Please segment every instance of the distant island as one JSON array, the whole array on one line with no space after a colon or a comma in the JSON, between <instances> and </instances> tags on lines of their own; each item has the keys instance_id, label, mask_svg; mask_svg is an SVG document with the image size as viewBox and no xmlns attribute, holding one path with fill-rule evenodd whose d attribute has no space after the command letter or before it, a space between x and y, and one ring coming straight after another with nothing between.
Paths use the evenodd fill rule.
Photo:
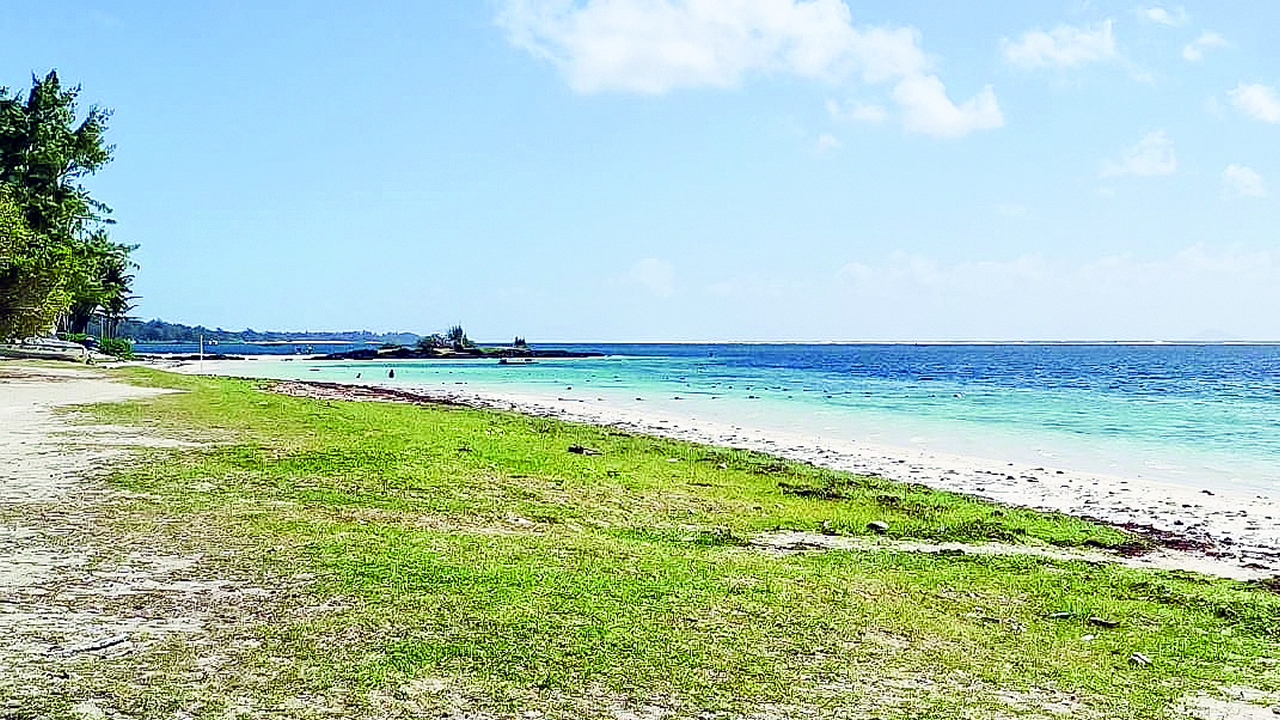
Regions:
<instances>
[{"instance_id":1,"label":"distant island","mask_svg":"<svg viewBox=\"0 0 1280 720\"><path fill-rule=\"evenodd\" d=\"M327 354L317 359L326 360L433 359L453 359L496 358L504 362L515 360L527 362L537 358L567 358L600 357L604 353L555 349L534 349L522 337L516 336L510 346L481 346L469 339L461 325L455 325L445 333L420 337L412 347L388 343L376 349L370 348Z\"/></svg>"}]
</instances>

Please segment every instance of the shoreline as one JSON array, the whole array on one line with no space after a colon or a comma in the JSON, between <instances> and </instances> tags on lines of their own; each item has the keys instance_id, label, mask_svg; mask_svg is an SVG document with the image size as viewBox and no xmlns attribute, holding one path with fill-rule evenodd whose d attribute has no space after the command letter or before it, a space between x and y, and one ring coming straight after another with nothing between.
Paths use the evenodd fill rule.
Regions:
<instances>
[{"instance_id":1,"label":"shoreline","mask_svg":"<svg viewBox=\"0 0 1280 720\"><path fill-rule=\"evenodd\" d=\"M942 453L908 447L819 437L698 420L668 411L659 412L549 395L455 386L376 382L353 383L295 379L269 379L274 382L329 389L335 398L438 402L509 411L617 428L713 445L759 451L828 468L878 476L961 493L1004 504L1057 512L1103 522L1162 540L1161 544L1182 549L1177 567L1245 579L1280 575L1280 499L1248 491L1208 490L1148 479L996 459ZM238 376L239 363L223 367L204 368L203 374ZM193 362L173 368L177 372L202 374Z\"/></svg>"},{"instance_id":2,"label":"shoreline","mask_svg":"<svg viewBox=\"0 0 1280 720\"><path fill-rule=\"evenodd\" d=\"M748 719L767 706L777 717L888 714L916 708L971 707L980 714L1034 715L1049 707L1112 718L1143 710L1205 719L1268 712L1275 686L1267 683L1277 579L1234 583L1171 570L1255 580L1174 552L1126 552L1111 532L1080 528L1095 543L1069 539L1078 523L1050 518L1053 529L1007 544L984 532L973 540L929 541L929 521L903 536L859 532L865 513L842 534L815 533L839 507L804 499L768 519L778 478L750 474L768 458L728 458L730 470L669 468L670 453L689 450L597 429L557 430L551 444L541 422L443 411L426 403L452 402L535 411L533 399L313 381L183 382L159 374L16 366L0 369L2 425L10 505L0 545L17 552L0 563L0 583L11 591L0 621L15 636L0 665L14 670L0 688L11 704L98 716L177 696L188 715L217 703L268 713L367 715L371 696L391 714L434 716L512 707L549 717L715 714ZM334 463L292 467L276 493L197 451L162 460L200 471L123 474L118 486L95 476L96 459L122 458L138 446L213 448L222 428L258 432L249 456L265 466L303 444ZM366 690L369 654L408 639L434 652L443 641L458 649L410 672L433 683L421 696L398 674ZM345 458L352 435L377 427L391 440L365 449L413 447L404 507L376 488L385 456L376 450ZM482 673L501 662L517 683L538 682L545 667L575 668L554 687L517 684L492 695L455 672L457 658L473 654ZM53 408L68 404L117 401L175 391L174 405L89 410L92 426ZM619 452L654 472L626 479L614 458L585 462L566 454L563 442L588 437L609 456ZM416 401L425 407L316 412L329 399ZM321 678L324 704L310 704L312 689L281 700L280 690L301 676ZM711 489L717 476L751 492L722 506ZM591 669L608 667L625 692L601 697ZM450 452L498 425L503 436L476 446L483 457ZM761 676L794 695L742 695ZM320 398L317 403L266 402L272 389ZM678 536L626 532L675 520ZM849 499L875 519L880 495ZM711 678L711 685L668 686L672 677ZM1005 527L996 508L960 503ZM124 668L137 682L100 685ZM474 482L490 466L499 473L495 484ZM747 533L719 535L722 519ZM590 644L565 644L588 627ZM1008 664L1030 651L1045 661ZM822 480L813 469L790 468L810 480ZM191 444L192 427L209 446ZM1223 652L1240 661L1223 667Z\"/></svg>"}]
</instances>

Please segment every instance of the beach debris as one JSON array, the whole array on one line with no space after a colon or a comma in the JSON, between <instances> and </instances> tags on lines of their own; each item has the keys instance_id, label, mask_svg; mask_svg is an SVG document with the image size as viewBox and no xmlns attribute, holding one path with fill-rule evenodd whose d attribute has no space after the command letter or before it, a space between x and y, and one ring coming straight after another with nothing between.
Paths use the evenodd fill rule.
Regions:
<instances>
[{"instance_id":1,"label":"beach debris","mask_svg":"<svg viewBox=\"0 0 1280 720\"><path fill-rule=\"evenodd\" d=\"M823 520L820 524L820 530L823 535L834 535L838 534L830 520Z\"/></svg>"},{"instance_id":2,"label":"beach debris","mask_svg":"<svg viewBox=\"0 0 1280 720\"><path fill-rule=\"evenodd\" d=\"M1130 663L1141 666L1150 666L1154 662L1147 656L1140 652L1135 652L1128 657Z\"/></svg>"},{"instance_id":3,"label":"beach debris","mask_svg":"<svg viewBox=\"0 0 1280 720\"><path fill-rule=\"evenodd\" d=\"M57 654L72 655L82 653L99 651L119 645L129 641L129 636L126 634L120 634L104 638L80 645L65 648L55 647L50 649L50 654Z\"/></svg>"},{"instance_id":4,"label":"beach debris","mask_svg":"<svg viewBox=\"0 0 1280 720\"><path fill-rule=\"evenodd\" d=\"M591 456L597 456L602 454L601 450L577 444L571 444L567 450L570 453Z\"/></svg>"},{"instance_id":5,"label":"beach debris","mask_svg":"<svg viewBox=\"0 0 1280 720\"><path fill-rule=\"evenodd\" d=\"M1094 616L1090 616L1087 620L1088 624L1104 628L1115 628L1120 626L1120 621Z\"/></svg>"},{"instance_id":6,"label":"beach debris","mask_svg":"<svg viewBox=\"0 0 1280 720\"><path fill-rule=\"evenodd\" d=\"M889 530L889 524L886 522L877 520L868 523L866 527L869 531L879 534L883 534Z\"/></svg>"},{"instance_id":7,"label":"beach debris","mask_svg":"<svg viewBox=\"0 0 1280 720\"><path fill-rule=\"evenodd\" d=\"M1077 612L1067 611L1050 612L1047 617L1050 619L1056 619L1060 620L1073 618L1077 616Z\"/></svg>"}]
</instances>

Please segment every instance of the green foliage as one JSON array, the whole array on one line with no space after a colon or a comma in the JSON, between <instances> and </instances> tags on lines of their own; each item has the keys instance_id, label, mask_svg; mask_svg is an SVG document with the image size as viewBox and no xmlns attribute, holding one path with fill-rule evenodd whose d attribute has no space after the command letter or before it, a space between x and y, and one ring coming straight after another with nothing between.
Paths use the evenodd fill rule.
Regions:
<instances>
[{"instance_id":1,"label":"green foliage","mask_svg":"<svg viewBox=\"0 0 1280 720\"><path fill-rule=\"evenodd\" d=\"M0 87L0 182L12 188L14 199L24 210L29 227L35 232L50 235L65 241L93 228L111 212L108 207L93 199L78 180L95 172L110 160L113 147L104 144L103 138L111 111L92 106L83 121L76 125L76 100L81 88L63 88L54 70L43 79L32 77L32 87L25 100Z\"/></svg>"},{"instance_id":2,"label":"green foliage","mask_svg":"<svg viewBox=\"0 0 1280 720\"><path fill-rule=\"evenodd\" d=\"M123 359L129 359L133 357L133 350L132 343L129 339L115 338L103 338L100 342L101 352Z\"/></svg>"},{"instance_id":3,"label":"green foliage","mask_svg":"<svg viewBox=\"0 0 1280 720\"><path fill-rule=\"evenodd\" d=\"M450 347L449 341L443 336L439 334L432 334L421 338L417 342L416 347L420 350L430 350Z\"/></svg>"},{"instance_id":4,"label":"green foliage","mask_svg":"<svg viewBox=\"0 0 1280 720\"><path fill-rule=\"evenodd\" d=\"M100 311L104 318L103 335L113 337L117 325L133 307L129 301L135 298L129 292L134 276L128 271L137 267L127 256L137 247L117 244L110 241L104 231L98 230L88 236L85 241L77 244L79 254L78 271L73 288L74 299L69 309L67 325L72 332L85 332L93 316Z\"/></svg>"},{"instance_id":5,"label":"green foliage","mask_svg":"<svg viewBox=\"0 0 1280 720\"><path fill-rule=\"evenodd\" d=\"M51 319L69 312L69 329L83 333L95 311L117 321L130 310L133 263L127 257L135 247L112 242L103 226L110 224L110 208L91 197L81 181L109 162L113 148L103 142L110 112L93 105L78 124L76 101L81 88L63 88L55 71L42 78L35 77L25 98L0 86L0 189L16 209L23 224L15 227L12 216L0 221L5 254L0 256L0 335L33 334L48 329Z\"/></svg>"},{"instance_id":6,"label":"green foliage","mask_svg":"<svg viewBox=\"0 0 1280 720\"><path fill-rule=\"evenodd\" d=\"M451 327L446 331L445 338L451 347L455 350L462 350L468 348L473 347L474 343L468 338L465 331L461 325L456 325Z\"/></svg>"},{"instance_id":7,"label":"green foliage","mask_svg":"<svg viewBox=\"0 0 1280 720\"><path fill-rule=\"evenodd\" d=\"M10 198L4 187L0 185L0 340L38 335L48 331L70 304L72 296L68 280L75 276L77 259L73 247L53 242L29 229L19 207Z\"/></svg>"},{"instance_id":8,"label":"green foliage","mask_svg":"<svg viewBox=\"0 0 1280 720\"><path fill-rule=\"evenodd\" d=\"M475 347L475 343L468 338L465 331L461 325L451 326L444 334L433 334L420 338L417 343L417 349L422 350L451 349L458 351L467 350Z\"/></svg>"},{"instance_id":9,"label":"green foliage","mask_svg":"<svg viewBox=\"0 0 1280 720\"><path fill-rule=\"evenodd\" d=\"M359 697L393 697L420 682L432 688L406 716L446 716L459 688L467 707L503 718L502 702L549 717L613 717L608 708L656 703L676 717L742 717L771 705L777 717L1051 717L1035 699L1069 699L1073 717L1172 718L1182 697L1234 684L1280 691L1280 672L1264 661L1280 652L1280 595L1247 584L1077 560L914 552L893 547L891 539L948 537L940 527L961 527L968 540L1013 539L1031 545L1117 544L1124 534L1085 520L1013 509L886 479L835 472L751 452L709 447L540 418L451 407L322 401L256 392L254 382L128 370L134 380L188 391L95 410L102 421L136 424L215 444L185 448L121 470L114 480L134 492L143 508L127 516L131 533L148 510L182 550L285 579L291 605L269 614L254 650L229 662L218 675L237 677L234 694L266 694L282 688L337 704L348 693L347 715L361 717ZM817 529L825 519L840 533L863 533L867 518L888 519L891 536L849 551L773 553L745 544L751 536L777 528ZM176 669L148 675L149 686L186 687L197 674ZM597 456L568 453L571 442L599 448ZM1136 651L1155 660L1148 668L1127 660ZM1090 617L1114 620L1115 628L1097 628Z\"/></svg>"}]
</instances>

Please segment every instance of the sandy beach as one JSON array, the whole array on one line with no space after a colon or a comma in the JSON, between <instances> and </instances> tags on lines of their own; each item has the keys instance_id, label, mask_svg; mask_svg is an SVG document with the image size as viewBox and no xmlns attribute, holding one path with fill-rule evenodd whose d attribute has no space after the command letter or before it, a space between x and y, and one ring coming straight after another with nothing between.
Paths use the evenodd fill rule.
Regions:
<instances>
[{"instance_id":1,"label":"sandy beach","mask_svg":"<svg viewBox=\"0 0 1280 720\"><path fill-rule=\"evenodd\" d=\"M1151 535L1186 551L1168 559L1172 566L1243 578L1280 574L1280 497L1159 482L1148 478L1101 474L1073 467L1011 462L1006 458L952 455L909 447L815 437L769 429L715 423L665 410L611 404L603 401L481 389L469 384L408 385L373 381L364 386L411 392L436 400L506 410L621 428L710 444L757 450L830 468L876 475L974 495L998 502L1097 519ZM229 375L248 374L245 361L207 361L180 365L178 371ZM257 359L252 364L281 362L277 359Z\"/></svg>"},{"instance_id":2,"label":"sandy beach","mask_svg":"<svg viewBox=\"0 0 1280 720\"><path fill-rule=\"evenodd\" d=\"M151 499L111 487L95 476L141 447L191 447L188 442L155 435L146 428L88 424L59 408L90 402L113 402L143 398L165 391L125 385L94 369L37 367L0 363L0 492L5 501L0 524L0 628L11 640L0 652L0 697L10 709L37 704L49 696L70 697L68 717L127 717L128 700L93 688L105 677L126 697L143 691L158 677L170 681L159 663L174 649L198 668L218 668L211 676L197 669L201 690L192 699L175 698L189 718L212 697L245 717L270 708L272 717L365 716L342 712L345 703L372 703L393 718L403 708L442 702L457 711L440 717L509 717L470 712L478 697L466 688L432 684L430 694L372 692L365 697L293 695L279 702L277 683L255 695L220 696L228 672L254 677L234 659L261 647L258 628L278 626L282 617L340 614L350 607L344 598L317 604L302 591L316 575L306 572L269 579L213 558L229 548L181 555L154 533L121 532L117 524L133 504ZM268 382L272 391L316 398L419 403L448 402L605 424L637 431L760 449L785 456L968 491L1003 501L1073 509L1117 522L1151 521L1192 528L1186 550L1167 548L1130 557L1087 548L991 543L926 542L869 535L830 535L796 530L765 533L728 552L754 552L777 558L780 569L797 553L844 551L859 554L1002 555L1159 569L1179 569L1245 580L1275 575L1275 536L1253 530L1229 498L1215 495L1175 509L1178 489L1039 468L1017 468L972 458L913 455L897 448L806 443L807 439L692 423L672 414L624 413L620 408L510 394L283 380ZM1234 684L1219 691L1191 693L1176 700L1177 716L1200 719L1271 716L1271 694ZM1035 689L1032 694L1000 694L1001 701L1021 717L1053 697L1054 713L1075 711L1077 696L1050 689ZM613 700L602 718L676 717L665 699ZM794 712L784 706L771 713L724 717L785 718L817 716L816 707ZM1005 619L979 613L989 632L1004 634ZM937 684L910 679L909 690L936 693ZM1256 498L1246 512L1270 512L1275 502ZM1089 624L1086 635L1067 643L1092 642L1099 629ZM1028 629L1010 620L1007 631L1016 635ZM1088 497L1115 497L1090 509ZM1215 534L1236 532L1243 528L1234 544ZM518 533L539 534L527 519ZM636 714L643 707L658 708L654 715ZM176 516L160 514L161 523L175 523Z\"/></svg>"}]
</instances>

